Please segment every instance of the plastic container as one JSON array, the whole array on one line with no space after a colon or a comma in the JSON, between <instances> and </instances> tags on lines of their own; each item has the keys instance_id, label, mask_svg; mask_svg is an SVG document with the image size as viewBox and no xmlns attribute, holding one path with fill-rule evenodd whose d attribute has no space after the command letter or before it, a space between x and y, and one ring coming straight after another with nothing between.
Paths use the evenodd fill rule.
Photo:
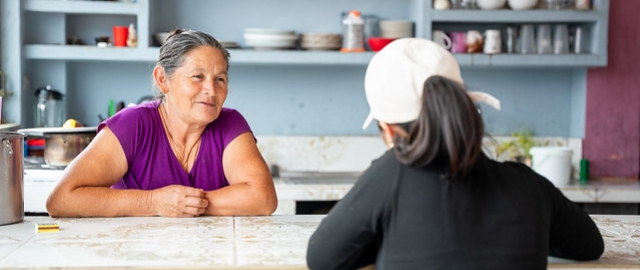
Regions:
<instances>
[{"instance_id":1,"label":"plastic container","mask_svg":"<svg viewBox=\"0 0 640 270\"><path fill-rule=\"evenodd\" d=\"M343 36L343 44L340 52L365 52L364 43L364 22L361 17L360 12L356 10L352 10L343 20L343 27L344 31Z\"/></svg>"},{"instance_id":2,"label":"plastic container","mask_svg":"<svg viewBox=\"0 0 640 270\"><path fill-rule=\"evenodd\" d=\"M573 150L568 147L533 147L529 150L532 157L532 168L539 174L545 177L557 187L565 186L570 183L571 175L571 161Z\"/></svg>"}]
</instances>

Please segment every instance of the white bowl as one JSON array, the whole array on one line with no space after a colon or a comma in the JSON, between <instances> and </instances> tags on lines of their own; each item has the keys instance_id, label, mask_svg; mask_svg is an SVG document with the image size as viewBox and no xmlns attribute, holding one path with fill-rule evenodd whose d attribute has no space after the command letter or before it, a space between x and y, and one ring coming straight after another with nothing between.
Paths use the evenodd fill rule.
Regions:
<instances>
[{"instance_id":1,"label":"white bowl","mask_svg":"<svg viewBox=\"0 0 640 270\"><path fill-rule=\"evenodd\" d=\"M500 9L501 8L505 6L506 0L477 0L477 3L478 7L484 10Z\"/></svg>"},{"instance_id":2,"label":"white bowl","mask_svg":"<svg viewBox=\"0 0 640 270\"><path fill-rule=\"evenodd\" d=\"M154 33L153 35L155 39L161 46L165 43L167 38L169 37L171 33L169 32L157 32L159 33Z\"/></svg>"},{"instance_id":3,"label":"white bowl","mask_svg":"<svg viewBox=\"0 0 640 270\"><path fill-rule=\"evenodd\" d=\"M508 0L508 3L511 9L517 10L530 9L534 8L538 3L538 0Z\"/></svg>"}]
</instances>

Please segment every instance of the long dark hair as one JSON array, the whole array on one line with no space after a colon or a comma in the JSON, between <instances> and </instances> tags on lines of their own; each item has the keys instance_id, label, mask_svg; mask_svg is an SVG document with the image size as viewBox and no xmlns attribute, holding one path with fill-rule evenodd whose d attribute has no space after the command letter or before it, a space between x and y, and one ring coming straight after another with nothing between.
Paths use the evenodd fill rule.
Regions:
<instances>
[{"instance_id":1,"label":"long dark hair","mask_svg":"<svg viewBox=\"0 0 640 270\"><path fill-rule=\"evenodd\" d=\"M466 176L474 166L477 159L481 152L484 129L482 119L475 105L461 84L441 76L432 76L424 82L422 100L422 109L417 120L399 126L407 131L408 136L394 135L395 154L398 160L404 164L415 167L422 167L433 163L437 164L448 165L448 170L444 177Z\"/></svg>"}]
</instances>

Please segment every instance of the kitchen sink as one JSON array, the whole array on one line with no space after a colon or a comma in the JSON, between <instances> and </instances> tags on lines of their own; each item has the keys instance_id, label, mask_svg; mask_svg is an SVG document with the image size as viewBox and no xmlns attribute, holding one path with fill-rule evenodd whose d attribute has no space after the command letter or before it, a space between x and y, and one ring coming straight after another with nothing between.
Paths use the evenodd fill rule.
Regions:
<instances>
[{"instance_id":1,"label":"kitchen sink","mask_svg":"<svg viewBox=\"0 0 640 270\"><path fill-rule=\"evenodd\" d=\"M310 185L319 184L354 184L358 179L362 172L324 172L291 171L287 172L280 172L280 177L285 183L294 184L306 184Z\"/></svg>"}]
</instances>

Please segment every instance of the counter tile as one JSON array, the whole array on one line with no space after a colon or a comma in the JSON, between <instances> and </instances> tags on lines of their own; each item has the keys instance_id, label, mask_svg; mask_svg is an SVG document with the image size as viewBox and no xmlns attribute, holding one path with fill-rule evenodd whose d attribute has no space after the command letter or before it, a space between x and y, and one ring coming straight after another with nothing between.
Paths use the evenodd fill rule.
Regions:
<instances>
[{"instance_id":1,"label":"counter tile","mask_svg":"<svg viewBox=\"0 0 640 270\"><path fill-rule=\"evenodd\" d=\"M236 218L236 242L237 262L238 266L296 266L303 265L306 260L307 241L300 241L300 239L309 239L324 216L314 215L300 215L296 216L247 217L240 217Z\"/></svg>"},{"instance_id":2,"label":"counter tile","mask_svg":"<svg viewBox=\"0 0 640 270\"><path fill-rule=\"evenodd\" d=\"M61 231L54 233L37 234L19 249L8 256L0 263L0 267L42 267L48 265L58 265L62 267L126 267L145 266L162 267L179 266L233 265L233 218L208 217L187 219L181 218L162 218L146 219L147 222L140 222L140 218L94 219L57 219ZM211 256L213 251L220 253L225 256ZM28 259L38 255L38 260Z\"/></svg>"},{"instance_id":3,"label":"counter tile","mask_svg":"<svg viewBox=\"0 0 640 270\"><path fill-rule=\"evenodd\" d=\"M39 222L52 222L56 220L48 217L32 217L18 223L0 226L0 261L2 261L5 257L9 256L12 252L18 248L25 242L36 235L35 230L35 224ZM30 230L27 228L31 228Z\"/></svg>"}]
</instances>

